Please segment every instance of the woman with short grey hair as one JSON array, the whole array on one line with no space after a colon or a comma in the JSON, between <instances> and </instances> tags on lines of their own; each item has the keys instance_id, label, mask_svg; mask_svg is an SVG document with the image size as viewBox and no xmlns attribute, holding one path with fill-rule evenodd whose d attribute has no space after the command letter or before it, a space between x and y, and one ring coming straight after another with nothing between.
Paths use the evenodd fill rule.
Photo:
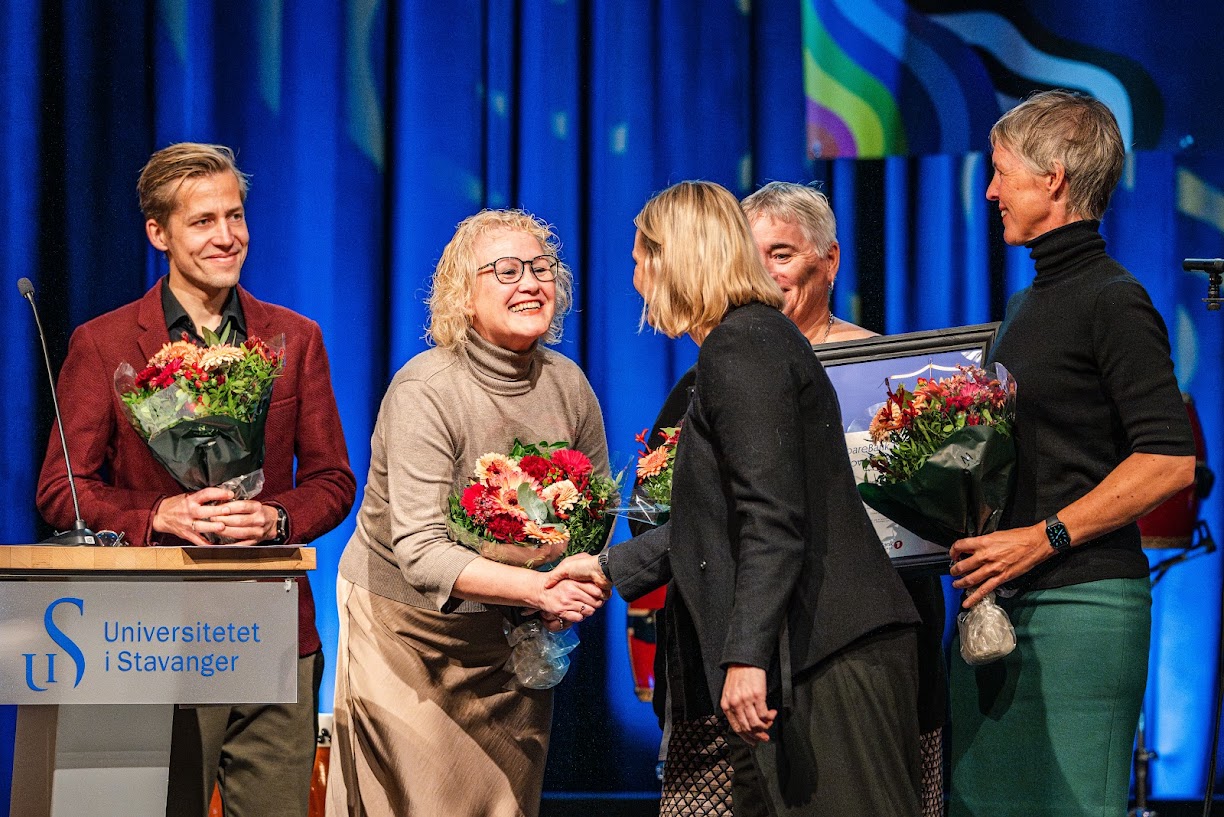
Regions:
<instances>
[{"instance_id":1,"label":"woman with short grey hair","mask_svg":"<svg viewBox=\"0 0 1224 817\"><path fill-rule=\"evenodd\" d=\"M994 175L985 195L1000 207L1006 243L1029 248L1036 267L1035 281L1012 298L991 357L1009 368L1018 385L1015 437L1018 452L1015 493L997 533L958 541L952 547L954 586L967 591L966 608L996 590L1016 629L1017 649L998 663L976 668L952 662L952 782L949 800L950 817L1046 814L1111 815L1126 812L1129 783L1129 760L1147 675L1151 599L1147 565L1135 520L1193 481L1195 445L1174 375L1166 327L1141 284L1106 253L1098 225L1122 171L1124 146L1113 114L1097 99L1065 91L1038 93L1004 115L991 131Z\"/></svg>"}]
</instances>

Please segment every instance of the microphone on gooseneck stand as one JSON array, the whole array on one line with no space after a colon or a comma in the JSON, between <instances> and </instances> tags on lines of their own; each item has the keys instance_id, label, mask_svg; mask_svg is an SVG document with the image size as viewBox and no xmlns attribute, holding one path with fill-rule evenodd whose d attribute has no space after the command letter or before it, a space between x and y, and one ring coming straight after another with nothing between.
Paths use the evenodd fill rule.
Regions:
<instances>
[{"instance_id":1,"label":"microphone on gooseneck stand","mask_svg":"<svg viewBox=\"0 0 1224 817\"><path fill-rule=\"evenodd\" d=\"M1219 258L1211 259L1187 258L1182 261L1183 271L1200 271L1208 274L1208 292L1204 302L1208 311L1219 311L1224 303L1224 298L1221 298L1221 285L1224 278L1224 259Z\"/></svg>"},{"instance_id":2,"label":"microphone on gooseneck stand","mask_svg":"<svg viewBox=\"0 0 1224 817\"><path fill-rule=\"evenodd\" d=\"M70 490L74 506L75 522L71 530L57 533L42 542L41 544L75 546L90 546L99 544L95 533L87 527L80 514L79 503L69 456L68 448L59 409L55 382L43 330L34 298L34 287L28 278L22 277L18 282L18 287L21 294L30 304L33 312L45 362L58 429L65 461Z\"/></svg>"}]
</instances>

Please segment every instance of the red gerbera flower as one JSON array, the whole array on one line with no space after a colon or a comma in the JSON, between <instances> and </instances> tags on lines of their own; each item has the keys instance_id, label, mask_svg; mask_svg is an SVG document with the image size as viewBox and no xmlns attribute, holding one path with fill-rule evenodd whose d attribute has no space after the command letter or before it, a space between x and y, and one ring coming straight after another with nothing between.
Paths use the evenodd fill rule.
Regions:
<instances>
[{"instance_id":1,"label":"red gerbera flower","mask_svg":"<svg viewBox=\"0 0 1224 817\"><path fill-rule=\"evenodd\" d=\"M460 501L460 503L469 516L476 518L480 507L480 502L486 490L481 484L472 484L463 491Z\"/></svg>"},{"instance_id":2,"label":"red gerbera flower","mask_svg":"<svg viewBox=\"0 0 1224 817\"><path fill-rule=\"evenodd\" d=\"M590 474L593 469L592 463L586 455L579 451L572 449L562 449L553 453L552 462L559 467L572 479L581 478Z\"/></svg>"}]
</instances>

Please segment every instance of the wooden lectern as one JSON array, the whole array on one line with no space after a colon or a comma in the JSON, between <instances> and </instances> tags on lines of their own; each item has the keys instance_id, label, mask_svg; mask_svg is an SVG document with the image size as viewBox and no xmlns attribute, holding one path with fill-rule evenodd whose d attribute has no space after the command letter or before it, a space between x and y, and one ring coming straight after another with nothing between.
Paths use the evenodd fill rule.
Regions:
<instances>
[{"instance_id":1,"label":"wooden lectern","mask_svg":"<svg viewBox=\"0 0 1224 817\"><path fill-rule=\"evenodd\" d=\"M297 627L297 585L292 579L315 567L314 549L291 547L132 548L27 546L0 546L0 704L18 704L11 810L13 817L164 817L173 706L295 701L296 697Z\"/></svg>"}]
</instances>

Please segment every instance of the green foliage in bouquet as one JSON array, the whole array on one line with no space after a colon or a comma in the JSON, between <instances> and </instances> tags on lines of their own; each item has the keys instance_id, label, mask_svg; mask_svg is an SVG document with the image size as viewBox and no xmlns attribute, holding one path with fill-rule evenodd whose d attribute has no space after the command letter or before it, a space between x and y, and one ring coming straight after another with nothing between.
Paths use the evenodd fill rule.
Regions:
<instances>
[{"instance_id":1,"label":"green foliage in bouquet","mask_svg":"<svg viewBox=\"0 0 1224 817\"><path fill-rule=\"evenodd\" d=\"M151 358L145 368L132 376L130 383L122 384L118 372L116 377L121 399L147 438L183 419L195 417L227 417L246 423L254 422L263 410L265 399L270 392L273 381L283 370L284 348L273 348L258 338L251 338L240 345L233 345L205 328L202 336L208 345L200 347L186 339L168 343Z\"/></svg>"}]
</instances>

